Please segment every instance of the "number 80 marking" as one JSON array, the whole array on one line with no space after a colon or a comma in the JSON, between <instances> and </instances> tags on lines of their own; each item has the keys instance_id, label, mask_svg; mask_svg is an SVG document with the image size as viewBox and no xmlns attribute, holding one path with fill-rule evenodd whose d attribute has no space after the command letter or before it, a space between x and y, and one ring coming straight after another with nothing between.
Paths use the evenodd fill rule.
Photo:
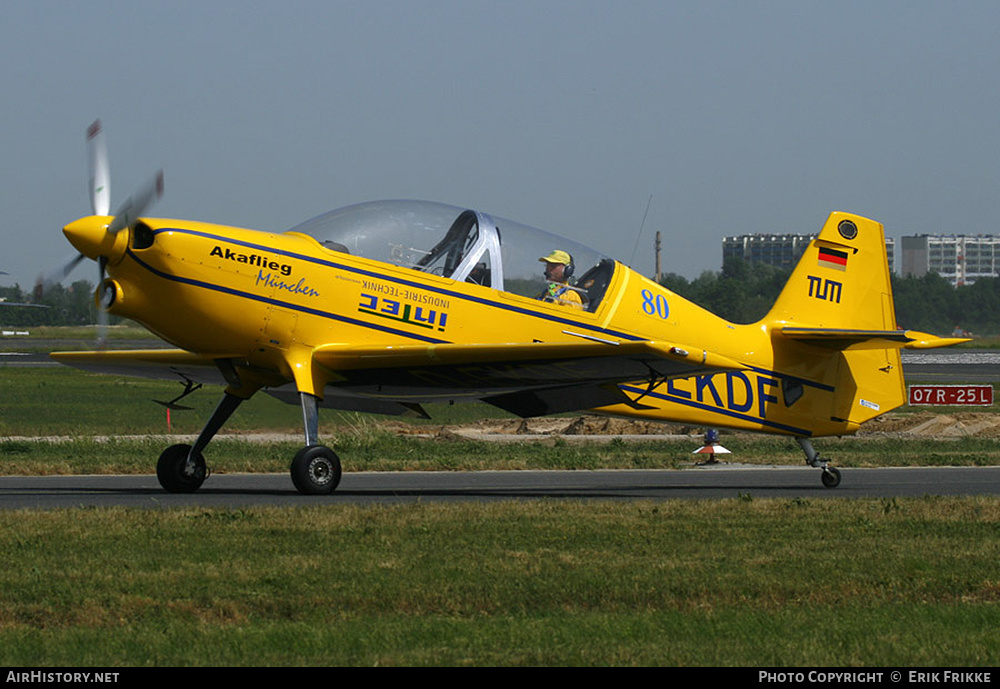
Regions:
<instances>
[{"instance_id":1,"label":"number 80 marking","mask_svg":"<svg viewBox=\"0 0 1000 689\"><path fill-rule=\"evenodd\" d=\"M666 319L669 314L669 307L666 298L661 294L654 296L650 290L645 289L641 292L643 299L643 311L647 314L653 316L657 316L661 319Z\"/></svg>"}]
</instances>

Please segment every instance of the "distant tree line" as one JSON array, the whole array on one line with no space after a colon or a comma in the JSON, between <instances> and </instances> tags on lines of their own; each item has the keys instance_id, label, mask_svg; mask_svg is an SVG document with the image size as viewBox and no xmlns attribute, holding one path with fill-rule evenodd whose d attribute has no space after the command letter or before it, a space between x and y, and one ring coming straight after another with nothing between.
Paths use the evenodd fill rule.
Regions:
<instances>
[{"instance_id":1,"label":"distant tree line","mask_svg":"<svg viewBox=\"0 0 1000 689\"><path fill-rule=\"evenodd\" d=\"M94 302L94 285L88 281L82 280L73 283L68 287L58 284L49 285L43 289L36 289L26 292L17 285L10 287L0 287L0 300L8 304L29 303L44 305L48 308L42 308L23 306L0 306L0 325L14 327L22 327L45 325L81 325L96 323L96 306Z\"/></svg>"},{"instance_id":2,"label":"distant tree line","mask_svg":"<svg viewBox=\"0 0 1000 689\"><path fill-rule=\"evenodd\" d=\"M919 278L891 276L897 322L900 327L925 331L940 335L949 335L957 329L976 335L1000 335L1000 278L980 278L972 285L953 287L948 280L935 273L929 273ZM674 273L661 278L662 285L725 319L738 323L753 323L765 316L791 274L791 269L782 269L763 264L752 264L740 258L728 258L719 272L707 271L690 281Z\"/></svg>"},{"instance_id":3,"label":"distant tree line","mask_svg":"<svg viewBox=\"0 0 1000 689\"><path fill-rule=\"evenodd\" d=\"M929 273L919 278L911 277L893 279L893 288L898 323L903 327L946 335L958 330L981 336L1000 334L1000 277L977 278L974 284L952 287L950 281L935 273Z\"/></svg>"},{"instance_id":4,"label":"distant tree line","mask_svg":"<svg viewBox=\"0 0 1000 689\"><path fill-rule=\"evenodd\" d=\"M765 316L790 276L791 271L764 264L752 264L740 258L727 258L721 271L705 271L691 282L682 276L671 273L662 277L659 283L672 291L723 318L736 323L752 323Z\"/></svg>"},{"instance_id":5,"label":"distant tree line","mask_svg":"<svg viewBox=\"0 0 1000 689\"><path fill-rule=\"evenodd\" d=\"M955 288L944 278L933 272L920 278L893 276L892 283L898 324L904 328L921 330L941 335L951 334L956 328L978 335L1000 335L1000 278L979 278L974 284ZM752 264L740 258L728 258L720 271L706 271L692 281L672 273L661 277L662 285L725 319L738 323L752 323L765 316L792 272L764 264ZM89 281L80 280L67 287L57 284L40 291L25 292L18 286L0 288L0 299L9 303L29 302L46 305L50 308L0 307L0 326L80 325L96 323L96 309L93 297L94 287Z\"/></svg>"}]
</instances>

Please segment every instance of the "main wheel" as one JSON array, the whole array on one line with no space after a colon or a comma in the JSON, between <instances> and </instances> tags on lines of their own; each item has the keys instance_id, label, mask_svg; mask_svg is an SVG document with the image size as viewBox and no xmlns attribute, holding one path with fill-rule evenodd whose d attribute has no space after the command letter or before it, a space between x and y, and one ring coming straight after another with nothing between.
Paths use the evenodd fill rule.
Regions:
<instances>
[{"instance_id":1,"label":"main wheel","mask_svg":"<svg viewBox=\"0 0 1000 689\"><path fill-rule=\"evenodd\" d=\"M178 444L169 447L162 452L157 463L157 477L161 486L169 493L191 493L196 491L203 483L207 475L207 467L203 456L199 452L194 458L194 464L193 471L186 471L187 458L192 446L184 444Z\"/></svg>"},{"instance_id":2,"label":"main wheel","mask_svg":"<svg viewBox=\"0 0 1000 689\"><path fill-rule=\"evenodd\" d=\"M821 480L824 486L828 488L835 488L841 483L841 475L838 469L831 467L825 467L822 472Z\"/></svg>"},{"instance_id":3,"label":"main wheel","mask_svg":"<svg viewBox=\"0 0 1000 689\"><path fill-rule=\"evenodd\" d=\"M291 477L294 485L300 493L310 495L323 495L332 493L337 487L341 479L342 470L339 458L331 449L320 445L313 445L304 448L297 452L291 463Z\"/></svg>"}]
</instances>

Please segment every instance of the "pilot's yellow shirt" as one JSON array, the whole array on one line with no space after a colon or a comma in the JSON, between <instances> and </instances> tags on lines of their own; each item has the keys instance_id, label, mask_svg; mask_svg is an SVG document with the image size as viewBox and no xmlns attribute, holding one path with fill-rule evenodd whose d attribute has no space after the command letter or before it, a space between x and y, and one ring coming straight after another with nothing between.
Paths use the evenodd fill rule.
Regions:
<instances>
[{"instance_id":1,"label":"pilot's yellow shirt","mask_svg":"<svg viewBox=\"0 0 1000 689\"><path fill-rule=\"evenodd\" d=\"M576 291L565 284L555 283L550 283L547 291L544 297L544 301L574 308L582 309L583 305L581 295Z\"/></svg>"}]
</instances>

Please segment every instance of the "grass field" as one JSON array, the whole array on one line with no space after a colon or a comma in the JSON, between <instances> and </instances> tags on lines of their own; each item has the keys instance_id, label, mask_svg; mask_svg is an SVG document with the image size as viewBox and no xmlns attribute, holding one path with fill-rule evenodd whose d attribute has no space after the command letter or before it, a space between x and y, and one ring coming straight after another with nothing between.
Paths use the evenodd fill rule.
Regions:
<instances>
[{"instance_id":1,"label":"grass field","mask_svg":"<svg viewBox=\"0 0 1000 689\"><path fill-rule=\"evenodd\" d=\"M66 368L4 368L0 412L0 474L117 473L150 473L158 455L169 443L166 410L152 399L168 400L181 391L176 383L94 375ZM694 440L612 442L599 444L571 443L559 438L516 446L459 439L451 435L433 437L442 426L468 424L488 416L508 420L511 415L487 405L429 405L432 420L408 419L412 431L428 434L428 439L398 434L379 423L385 417L322 411L320 438L341 454L346 471L379 470L674 468L691 461ZM261 393L243 405L226 426L226 432L212 442L205 456L215 472L284 471L300 443L301 411ZM947 439L911 438L817 438L815 447L841 467L894 466L1000 465L1000 446L992 438L960 437ZM736 459L748 463L804 465L802 452L791 438L746 434L722 436ZM219 389L205 389L184 400L194 410L171 413L171 434L196 434L218 401ZM293 436L294 441L252 442L241 439L252 431L266 431Z\"/></svg>"},{"instance_id":2,"label":"grass field","mask_svg":"<svg viewBox=\"0 0 1000 689\"><path fill-rule=\"evenodd\" d=\"M736 500L639 502L540 500L476 504L429 504L238 509L0 511L0 663L9 666L486 665L851 666L992 666L1000 660L1000 501L988 498L769 500L746 497ZM92 376L65 369L0 369L0 474L149 472L165 440L139 437L95 440L94 435L165 433L165 410L148 400L176 396L179 385ZM439 438L415 439L386 431L366 416L323 414L322 433L344 457L345 470L420 469L675 467L691 459L689 442L579 444L556 440L517 446ZM994 440L965 438L953 440L822 439L816 445L843 466L1000 463ZM209 459L215 471L284 471L297 443L252 443L235 437L212 442ZM260 395L237 412L236 430L299 431L299 410ZM791 440L735 435L724 442L743 461L803 464L801 453ZM215 390L194 396L196 411L172 415L174 433L196 433L218 398ZM442 407L427 427L472 421L488 408Z\"/></svg>"},{"instance_id":3,"label":"grass field","mask_svg":"<svg viewBox=\"0 0 1000 689\"><path fill-rule=\"evenodd\" d=\"M336 437L322 438L340 454L345 471L416 471L555 469L678 469L691 463L695 440L571 443L558 439L511 444L449 438L413 438L375 429L358 431L345 428ZM47 441L0 440L0 475L109 474L150 474L161 451L174 441L163 437L114 438L104 441L85 437ZM883 439L827 439L817 446L840 467L909 466L992 466L1000 464L1000 447L993 438L961 438L957 439L922 439L906 441ZM286 472L291 458L301 445L297 441L265 442L226 438L214 440L205 454L213 473ZM724 442L738 462L752 464L806 466L800 449L790 440L741 436Z\"/></svg>"},{"instance_id":4,"label":"grass field","mask_svg":"<svg viewBox=\"0 0 1000 689\"><path fill-rule=\"evenodd\" d=\"M173 382L95 375L64 367L34 368L0 368L0 437L23 436L133 434L164 433L168 431L166 409L152 400L168 401L183 392L183 385ZM226 431L267 430L300 433L302 421L300 407L283 403L266 394L258 394L241 406L226 425ZM170 417L172 431L180 434L197 433L222 396L222 387L206 387L182 401L193 410L173 412ZM442 405L430 405L434 422L412 419L414 423L427 425L470 422L488 415L497 418L514 418L507 413L488 405ZM372 426L379 420L388 418L321 410L321 431L356 426Z\"/></svg>"},{"instance_id":5,"label":"grass field","mask_svg":"<svg viewBox=\"0 0 1000 689\"><path fill-rule=\"evenodd\" d=\"M493 665L990 666L1000 660L1000 584L996 565L1000 551L1000 505L991 499L928 498L874 501L734 500L695 502L540 501L480 504L228 510L187 509L167 511L99 509L30 514L0 511L0 545L5 553L0 600L0 663L7 665Z\"/></svg>"}]
</instances>

